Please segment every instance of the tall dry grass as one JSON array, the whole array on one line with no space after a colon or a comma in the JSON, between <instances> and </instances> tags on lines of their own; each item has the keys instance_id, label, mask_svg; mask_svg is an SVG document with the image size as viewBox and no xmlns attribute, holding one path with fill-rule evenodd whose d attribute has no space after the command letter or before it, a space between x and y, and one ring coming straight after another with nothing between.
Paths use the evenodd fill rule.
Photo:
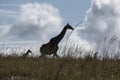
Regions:
<instances>
[{"instance_id":1,"label":"tall dry grass","mask_svg":"<svg viewBox=\"0 0 120 80\"><path fill-rule=\"evenodd\" d=\"M25 58L21 57L15 57L10 56L6 57L1 57L0 60L0 80L119 80L120 78L120 60L118 59L103 59L101 60L96 57L90 55L86 55L83 59L82 57L76 58L69 57L57 58L53 58L55 59L50 58L46 58L28 57Z\"/></svg>"}]
</instances>

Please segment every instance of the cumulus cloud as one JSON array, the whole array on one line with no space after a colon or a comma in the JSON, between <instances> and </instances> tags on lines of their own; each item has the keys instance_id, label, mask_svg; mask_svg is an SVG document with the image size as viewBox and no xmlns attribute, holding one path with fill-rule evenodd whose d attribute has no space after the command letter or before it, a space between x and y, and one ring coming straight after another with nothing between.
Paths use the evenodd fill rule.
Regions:
<instances>
[{"instance_id":1,"label":"cumulus cloud","mask_svg":"<svg viewBox=\"0 0 120 80\"><path fill-rule=\"evenodd\" d=\"M85 41L85 46L89 47L89 49L91 45L93 49L98 50L97 48L101 46L101 48L104 46L100 44L103 44L105 37L107 37L110 39L107 42L111 39L109 38L113 38L113 36L117 36L115 38L119 39L120 29L120 1L118 0L91 0L91 6L87 12L86 11L86 16L84 22L83 20L82 26L79 26L79 28L82 27L86 28L83 30L76 30L75 34L79 34L76 36L79 38L74 38L74 40L78 41L79 39L80 43L84 43ZM115 44L113 49L113 46L111 51L115 51L116 49L115 50L116 46L115 48L116 43L118 43L118 42L117 40ZM73 37L77 35L72 35L74 36L70 36Z\"/></svg>"},{"instance_id":2,"label":"cumulus cloud","mask_svg":"<svg viewBox=\"0 0 120 80\"><path fill-rule=\"evenodd\" d=\"M38 41L43 40L43 41L49 38L50 36L50 35L54 34L59 31L59 27L60 28L62 23L62 19L59 13L59 10L51 5L52 4L44 3L29 3L21 5L20 10L20 12L16 20L16 23L10 27L10 28L6 35L5 35L8 41L25 41L34 40Z\"/></svg>"}]
</instances>

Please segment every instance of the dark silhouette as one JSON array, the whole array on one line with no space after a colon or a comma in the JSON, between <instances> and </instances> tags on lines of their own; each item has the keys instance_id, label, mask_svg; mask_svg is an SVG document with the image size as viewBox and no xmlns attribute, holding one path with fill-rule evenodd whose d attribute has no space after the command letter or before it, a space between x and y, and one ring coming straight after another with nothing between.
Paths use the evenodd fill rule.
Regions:
<instances>
[{"instance_id":1,"label":"dark silhouette","mask_svg":"<svg viewBox=\"0 0 120 80\"><path fill-rule=\"evenodd\" d=\"M33 53L32 52L29 48L26 53L21 56L24 57L28 56L29 53Z\"/></svg>"},{"instance_id":2,"label":"dark silhouette","mask_svg":"<svg viewBox=\"0 0 120 80\"><path fill-rule=\"evenodd\" d=\"M98 52L95 52L93 58L96 59L97 59L98 55Z\"/></svg>"},{"instance_id":3,"label":"dark silhouette","mask_svg":"<svg viewBox=\"0 0 120 80\"><path fill-rule=\"evenodd\" d=\"M47 43L42 45L40 48L41 55L40 58L42 56L54 54L53 55L54 58L55 56L58 57L60 56L57 55L58 47L59 49L58 45L60 41L61 41L65 34L68 28L69 29L74 30L74 29L71 25L70 26L68 22L66 26L65 24L65 26L61 32L60 34L53 38Z\"/></svg>"}]
</instances>

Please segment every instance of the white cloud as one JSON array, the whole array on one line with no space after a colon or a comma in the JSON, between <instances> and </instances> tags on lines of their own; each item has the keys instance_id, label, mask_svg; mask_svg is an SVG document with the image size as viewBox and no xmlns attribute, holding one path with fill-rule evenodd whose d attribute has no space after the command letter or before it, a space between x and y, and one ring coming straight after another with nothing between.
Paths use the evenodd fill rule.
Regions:
<instances>
[{"instance_id":1,"label":"white cloud","mask_svg":"<svg viewBox=\"0 0 120 80\"><path fill-rule=\"evenodd\" d=\"M62 19L59 13L59 10L51 5L52 4L44 3L29 3L21 5L20 10L19 16L17 17L16 22L10 29L8 33L6 34L7 36L7 40L10 41L30 41L28 40L42 41L46 40L52 35L58 32L60 28L62 23Z\"/></svg>"},{"instance_id":2,"label":"white cloud","mask_svg":"<svg viewBox=\"0 0 120 80\"><path fill-rule=\"evenodd\" d=\"M84 22L82 23L85 28L85 29L81 31L77 31L76 34L78 34L78 41L79 39L80 43L84 43L84 40L85 42L86 40L85 45L89 47L92 46L93 46L94 49L96 49L101 45L104 40L105 37L109 35L109 40L113 35L117 35L115 36L120 37L119 34L120 36L120 1L118 0L92 0L91 2L91 6L87 12L86 15ZM110 51L114 51L117 46L115 48L115 46L118 41L117 41L113 44L114 48ZM77 39L77 38L74 38L74 40ZM103 48L103 45L100 47ZM75 36L74 34L73 38ZM80 25L79 27L81 27Z\"/></svg>"}]
</instances>

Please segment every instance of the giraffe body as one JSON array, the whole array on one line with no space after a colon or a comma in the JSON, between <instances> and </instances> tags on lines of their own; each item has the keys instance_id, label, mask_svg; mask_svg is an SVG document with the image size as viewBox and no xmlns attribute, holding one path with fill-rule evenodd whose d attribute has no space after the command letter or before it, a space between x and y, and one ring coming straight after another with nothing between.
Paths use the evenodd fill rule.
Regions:
<instances>
[{"instance_id":1,"label":"giraffe body","mask_svg":"<svg viewBox=\"0 0 120 80\"><path fill-rule=\"evenodd\" d=\"M43 44L40 49L41 54L42 56L54 54L52 55L57 56L58 45L54 44L54 45L50 43L46 43L48 44Z\"/></svg>"}]
</instances>

